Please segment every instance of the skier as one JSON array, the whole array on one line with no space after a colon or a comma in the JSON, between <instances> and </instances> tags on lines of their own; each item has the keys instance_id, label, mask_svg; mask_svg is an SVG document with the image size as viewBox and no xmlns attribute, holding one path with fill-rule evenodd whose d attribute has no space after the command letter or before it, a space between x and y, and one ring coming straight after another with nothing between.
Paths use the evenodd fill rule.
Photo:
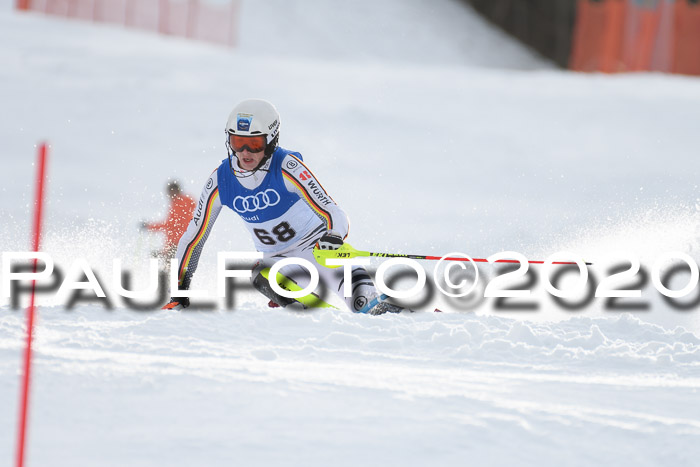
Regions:
<instances>
[{"instance_id":1,"label":"skier","mask_svg":"<svg viewBox=\"0 0 700 467\"><path fill-rule=\"evenodd\" d=\"M180 184L177 180L170 180L166 186L166 193L170 200L170 205L167 217L164 221L151 223L145 221L141 223L141 229L149 231L162 232L165 234L165 243L163 248L159 252L155 252L154 256L168 260L175 256L178 241L186 230L195 207L195 201L188 195L182 192Z\"/></svg>"},{"instance_id":2,"label":"skier","mask_svg":"<svg viewBox=\"0 0 700 467\"><path fill-rule=\"evenodd\" d=\"M334 250L342 246L348 233L349 225L347 216L326 191L303 161L301 154L279 147L280 117L276 108L269 102L259 99L247 99L235 106L228 119L226 127L228 156L212 174L206 182L189 227L178 243L177 256L179 266L178 289L188 290L205 242L223 206L227 206L239 215L250 232L256 248L265 257L253 267L252 285L271 300L270 306L286 306L295 301L276 294L262 274L263 269L285 258L294 257L306 259L316 266L321 281L344 300L349 309L355 312L378 314L403 311L399 307L384 301L385 296L379 294L365 268L352 267L352 297L343 297L344 283L342 269L331 269L318 265L313 255L313 247ZM286 265L279 271L304 289L310 280L308 272L298 265ZM175 296L164 308L169 309L189 306L189 298Z\"/></svg>"}]
</instances>

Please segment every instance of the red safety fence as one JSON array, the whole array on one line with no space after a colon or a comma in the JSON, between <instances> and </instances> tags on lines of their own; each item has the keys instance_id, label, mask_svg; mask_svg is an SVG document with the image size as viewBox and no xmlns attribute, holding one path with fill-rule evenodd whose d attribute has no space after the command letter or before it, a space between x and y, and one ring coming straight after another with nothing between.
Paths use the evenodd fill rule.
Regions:
<instances>
[{"instance_id":1,"label":"red safety fence","mask_svg":"<svg viewBox=\"0 0 700 467\"><path fill-rule=\"evenodd\" d=\"M570 65L573 70L591 72L660 71L687 74L700 75L700 0L578 0L576 19Z\"/></svg>"},{"instance_id":2,"label":"red safety fence","mask_svg":"<svg viewBox=\"0 0 700 467\"><path fill-rule=\"evenodd\" d=\"M690 2L686 1L678 1L675 10L674 34L673 38L675 46L673 50L672 59L672 72L685 74L700 75L700 3L696 2Z\"/></svg>"},{"instance_id":3,"label":"red safety fence","mask_svg":"<svg viewBox=\"0 0 700 467\"><path fill-rule=\"evenodd\" d=\"M46 14L97 22L110 23L171 35L206 41L231 47L236 45L238 33L239 0L220 1L216 3L203 0L17 0L16 9L41 12Z\"/></svg>"},{"instance_id":4,"label":"red safety fence","mask_svg":"<svg viewBox=\"0 0 700 467\"><path fill-rule=\"evenodd\" d=\"M592 2L588 0L579 0L572 49L571 68L578 71L600 71L611 72L618 71L622 46L622 34L625 12L625 0L615 0L600 2Z\"/></svg>"}]
</instances>

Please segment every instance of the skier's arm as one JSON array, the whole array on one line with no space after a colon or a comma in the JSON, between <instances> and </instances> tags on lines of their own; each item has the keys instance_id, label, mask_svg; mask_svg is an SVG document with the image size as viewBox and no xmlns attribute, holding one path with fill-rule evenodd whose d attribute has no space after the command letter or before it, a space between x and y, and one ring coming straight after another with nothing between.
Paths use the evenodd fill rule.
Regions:
<instances>
[{"instance_id":1,"label":"skier's arm","mask_svg":"<svg viewBox=\"0 0 700 467\"><path fill-rule=\"evenodd\" d=\"M165 231L168 225L168 221L170 217L170 214L172 210L172 205L171 205L168 212L166 219L160 222L145 222L147 221L142 222L142 228L148 231L158 232L159 231Z\"/></svg>"},{"instance_id":2,"label":"skier's arm","mask_svg":"<svg viewBox=\"0 0 700 467\"><path fill-rule=\"evenodd\" d=\"M325 224L329 234L337 236L344 239L347 235L349 230L349 220L344 211L339 207L322 186L314 175L303 163L300 159L290 154L286 156L282 164L282 172L285 184L288 190L297 193L319 217Z\"/></svg>"},{"instance_id":3,"label":"skier's arm","mask_svg":"<svg viewBox=\"0 0 700 467\"><path fill-rule=\"evenodd\" d=\"M222 208L219 195L217 174L215 170L206 183L193 213L193 217L186 231L179 241L176 255L178 262L178 284L180 289L188 289L193 275L197 267L198 262L205 243L216 220Z\"/></svg>"},{"instance_id":4,"label":"skier's arm","mask_svg":"<svg viewBox=\"0 0 700 467\"><path fill-rule=\"evenodd\" d=\"M163 221L165 222L153 223L144 222L144 228L149 231L162 231L166 229L167 225L167 221Z\"/></svg>"}]
</instances>

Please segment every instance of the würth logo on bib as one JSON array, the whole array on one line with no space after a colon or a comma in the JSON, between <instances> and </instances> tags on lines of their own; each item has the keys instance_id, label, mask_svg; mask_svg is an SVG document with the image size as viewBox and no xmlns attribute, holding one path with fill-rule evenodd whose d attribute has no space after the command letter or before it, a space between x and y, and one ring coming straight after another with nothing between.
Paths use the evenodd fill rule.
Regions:
<instances>
[{"instance_id":1,"label":"w\u00fcrth logo on bib","mask_svg":"<svg viewBox=\"0 0 700 467\"><path fill-rule=\"evenodd\" d=\"M253 212L265 209L276 205L280 202L281 198L279 194L276 190L270 188L264 191L256 193L255 195L245 196L246 197L238 196L233 199L233 207L237 212L242 213Z\"/></svg>"}]
</instances>

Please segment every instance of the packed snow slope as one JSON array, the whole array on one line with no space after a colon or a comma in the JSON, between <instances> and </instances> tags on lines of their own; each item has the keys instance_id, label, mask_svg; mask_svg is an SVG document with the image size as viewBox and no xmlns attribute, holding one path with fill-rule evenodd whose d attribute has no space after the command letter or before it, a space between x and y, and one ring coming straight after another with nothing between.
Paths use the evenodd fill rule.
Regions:
<instances>
[{"instance_id":1,"label":"packed snow slope","mask_svg":"<svg viewBox=\"0 0 700 467\"><path fill-rule=\"evenodd\" d=\"M698 464L700 425L698 362L700 339L682 330L668 331L627 316L605 319L576 318L562 323L536 325L502 318L459 314L424 314L372 317L325 311L302 313L276 312L245 303L233 312L168 314L105 310L88 306L69 313L59 308L43 308L38 328L30 444L30 465L74 466L235 465L260 466L461 465L590 466L596 465L691 466ZM0 427L3 460L8 466L12 450L18 357L22 341L23 316L5 312L0 319L0 375L3 417Z\"/></svg>"},{"instance_id":2,"label":"packed snow slope","mask_svg":"<svg viewBox=\"0 0 700 467\"><path fill-rule=\"evenodd\" d=\"M340 11L320 0L307 10L295 2L243 2L241 48L233 51L144 33L12 12L6 0L0 6L0 250L27 250L36 143L43 138L51 142L45 248L61 266L83 256L108 283L115 256L140 271L159 238L137 233L138 222L163 215L165 180L177 176L194 195L225 154L223 126L233 104L251 95L274 101L282 115L282 146L299 151L352 221L349 241L357 248L423 254L460 251L481 257L511 249L538 260L560 250L574 251L597 264L591 271L601 277L624 250L649 267L662 252L680 251L698 260L700 225L696 123L700 118L700 81L696 78L644 74L617 76L581 75L558 71L491 29L457 2L384 2L369 11L369 2L345 2ZM445 312L373 317L342 312L269 310L263 297L244 289L232 311L138 312L92 303L70 310L49 295L42 298L38 319L28 465L429 465L695 465L700 457L700 324L697 310L675 311L647 285L641 298L651 305L643 312L608 311L597 302L579 311L566 311L537 294L538 310L505 314L488 299L468 308L437 297L419 309L441 306ZM13 455L24 316L2 300L0 315L0 464L10 464ZM206 246L193 287L215 291L216 252L251 250L252 243L235 215L223 212Z\"/></svg>"}]
</instances>

